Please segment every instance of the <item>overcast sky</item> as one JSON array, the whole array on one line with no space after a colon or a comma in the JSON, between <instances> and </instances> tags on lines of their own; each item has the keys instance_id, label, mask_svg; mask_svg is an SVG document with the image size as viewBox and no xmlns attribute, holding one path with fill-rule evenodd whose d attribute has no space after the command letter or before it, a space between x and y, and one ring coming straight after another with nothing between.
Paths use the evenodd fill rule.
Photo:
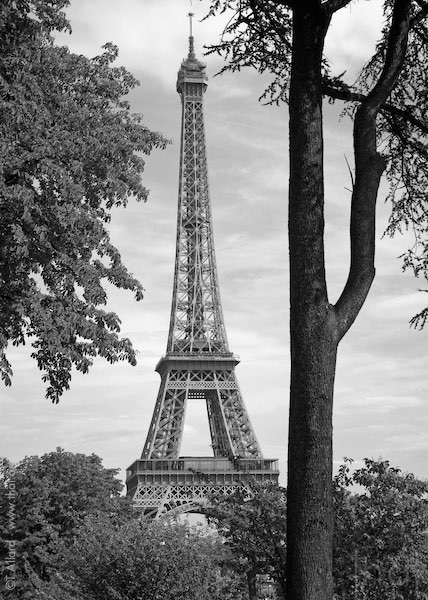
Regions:
<instances>
[{"instance_id":1,"label":"overcast sky","mask_svg":"<svg viewBox=\"0 0 428 600\"><path fill-rule=\"evenodd\" d=\"M113 41L120 47L119 61L139 79L142 85L130 96L133 111L143 113L145 124L173 141L166 151L157 151L147 159L144 182L151 191L148 203L114 211L110 233L130 271L141 280L146 290L145 299L137 304L129 293L111 290L109 307L122 317L123 335L130 337L140 353L137 367L109 364L99 359L87 376L74 374L71 387L57 406L45 400L41 374L29 357L30 347L10 351L14 372L13 387L0 390L3 418L1 426L1 454L16 462L26 455L47 453L60 446L71 452L95 453L103 458L105 466L124 469L141 455L160 381L154 367L166 348L173 280L179 159L180 99L175 89L177 72L188 48L188 10L196 12L194 31L197 56L202 59L203 45L217 40L223 25L221 19L200 23L208 1L156 0L73 0L68 13L74 33L59 38L75 52L95 56L105 42ZM208 88L204 98L210 186L220 287L230 349L242 358L236 372L247 408L265 456L280 458L281 482L285 485L289 378L287 204L288 184L287 107L264 107L257 101L267 81L252 71L213 77L222 65L217 57L207 57ZM411 330L407 322L423 305L426 296L418 292L418 282L402 272L398 257L408 240L382 238L388 215L384 187L379 199L375 283L356 323L340 345L336 381L334 429L334 458L336 467L345 455L359 461L366 457L383 458L422 477L427 477L428 423L427 333ZM335 301L344 284L348 269L350 182L346 159L352 164L351 124L338 118L339 106L325 106L327 274L331 301ZM354 3L335 17L325 50L337 74L346 70L350 79L370 55L382 23L379 1ZM189 402L182 451L182 455L211 455L205 406L196 401Z\"/></svg>"}]
</instances>

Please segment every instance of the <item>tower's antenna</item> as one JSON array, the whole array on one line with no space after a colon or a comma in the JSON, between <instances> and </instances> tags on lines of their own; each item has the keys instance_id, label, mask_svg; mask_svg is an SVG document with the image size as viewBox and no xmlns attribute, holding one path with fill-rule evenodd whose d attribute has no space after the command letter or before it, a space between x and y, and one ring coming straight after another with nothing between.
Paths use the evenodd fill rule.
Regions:
<instances>
[{"instance_id":1,"label":"tower's antenna","mask_svg":"<svg viewBox=\"0 0 428 600\"><path fill-rule=\"evenodd\" d=\"M190 12L188 14L190 27L189 46L189 58L194 59L195 59L194 47L193 26L193 21L194 13Z\"/></svg>"}]
</instances>

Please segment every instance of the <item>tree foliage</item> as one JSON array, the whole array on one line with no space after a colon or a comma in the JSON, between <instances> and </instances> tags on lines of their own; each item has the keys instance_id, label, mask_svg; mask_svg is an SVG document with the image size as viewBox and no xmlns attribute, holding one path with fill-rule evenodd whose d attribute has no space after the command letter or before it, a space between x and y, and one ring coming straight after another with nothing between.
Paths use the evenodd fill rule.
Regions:
<instances>
[{"instance_id":1,"label":"tree foliage","mask_svg":"<svg viewBox=\"0 0 428 600\"><path fill-rule=\"evenodd\" d=\"M231 600L243 600L239 577L221 570L220 564L224 549L217 535L178 523L136 519L125 523L114 521L105 513L101 518L88 518L72 546L65 550L57 567L57 575L43 589L49 599L57 598L53 593L60 591L76 599L95 600L129 600L133 599L156 600L220 600L224 598Z\"/></svg>"},{"instance_id":2,"label":"tree foliage","mask_svg":"<svg viewBox=\"0 0 428 600\"><path fill-rule=\"evenodd\" d=\"M129 340L119 338L120 321L117 315L104 309L107 299L104 282L133 291L137 300L143 297L142 285L126 270L118 250L111 244L108 229L113 206L125 206L130 198L146 201L147 191L141 181L145 155L155 147L164 147L165 139L144 127L141 115L131 114L128 102L122 98L139 83L125 68L112 66L119 51L111 44L106 45L102 54L92 59L71 53L68 48L55 45L52 34L56 30L68 30L69 25L62 11L69 0L5 0L0 8L0 368L3 381L10 386L12 371L5 352L8 344L20 345L29 337L32 341L33 353L47 386L47 397L56 403L63 390L68 389L72 366L85 374L98 354L111 362L126 360L135 364L135 353Z\"/></svg>"},{"instance_id":3,"label":"tree foliage","mask_svg":"<svg viewBox=\"0 0 428 600\"><path fill-rule=\"evenodd\" d=\"M391 467L388 461L365 459L365 466L350 473L349 461L342 466L335 480L335 524L334 565L335 597L339 600L344 600L351 597L378 600L393 598L397 600L428 599L428 548L422 534L428 528L428 482L419 480L411 474L404 474L397 468Z\"/></svg>"},{"instance_id":4,"label":"tree foliage","mask_svg":"<svg viewBox=\"0 0 428 600\"><path fill-rule=\"evenodd\" d=\"M363 600L382 600L389 598L400 600L422 600L428 597L428 548L422 534L428 529L428 482L417 479L412 473L404 473L384 460L364 459L364 467L352 469L352 460L348 459L340 467L334 481L334 599L341 600L357 597ZM252 485L252 497L242 489L227 497L214 497L211 506L207 508L208 519L215 524L237 561L235 568L260 574L267 574L277 583L284 594L285 587L284 557L286 550L286 489L276 486Z\"/></svg>"},{"instance_id":5,"label":"tree foliage","mask_svg":"<svg viewBox=\"0 0 428 600\"><path fill-rule=\"evenodd\" d=\"M216 496L207 510L208 519L217 526L217 532L170 522L142 521L127 499L119 497L122 486L116 470L103 468L100 457L69 453L58 449L40 457L28 457L14 466L3 460L0 484L0 532L3 583L7 570L8 541L15 540L16 562L15 589L4 592L5 598L40 600L110 600L192 598L243 600L246 596L242 573L254 582L257 574L266 574L277 583L279 595L284 593L285 583L284 556L286 550L285 489L274 485L252 485L251 494L241 488L229 497ZM350 460L341 466L334 480L334 579L335 599L342 600L358 595L361 599L380 600L387 598L423 600L428 597L428 550L422 534L428 527L428 483L389 465L389 461L365 459L364 467L351 471ZM10 509L13 504L13 522Z\"/></svg>"},{"instance_id":6,"label":"tree foliage","mask_svg":"<svg viewBox=\"0 0 428 600\"><path fill-rule=\"evenodd\" d=\"M17 600L133 600L137 598L164 600L171 599L244 600L245 594L241 576L230 568L226 547L214 531L171 522L156 522L144 520L128 499L120 496L123 485L116 477L119 470L103 468L101 459L95 455L74 454L58 449L42 456L27 457L14 466L3 459L0 480L0 555L3 598ZM4 583L8 581L14 585L9 589Z\"/></svg>"},{"instance_id":7,"label":"tree foliage","mask_svg":"<svg viewBox=\"0 0 428 600\"><path fill-rule=\"evenodd\" d=\"M7 565L4 560L8 553L7 540L13 540L16 554L16 586L13 597L25 597L26 592L31 596L34 581L49 579L49 570L55 562L60 549L72 543L88 515L108 514L121 521L125 521L135 514L128 500L119 496L123 486L116 476L119 470L103 468L101 459L93 454L89 456L65 452L60 449L44 455L27 457L14 466L4 459L1 467L0 490L0 533L3 576Z\"/></svg>"},{"instance_id":8,"label":"tree foliage","mask_svg":"<svg viewBox=\"0 0 428 600\"><path fill-rule=\"evenodd\" d=\"M215 524L220 535L224 538L236 561L235 568L247 574L250 598L254 596L256 575L267 575L278 584L279 591L285 594L285 565L286 531L285 525L286 513L286 490L275 484L259 484L253 481L249 495L247 487L238 488L231 496L217 496L212 499L212 503L204 510L209 522Z\"/></svg>"}]
</instances>

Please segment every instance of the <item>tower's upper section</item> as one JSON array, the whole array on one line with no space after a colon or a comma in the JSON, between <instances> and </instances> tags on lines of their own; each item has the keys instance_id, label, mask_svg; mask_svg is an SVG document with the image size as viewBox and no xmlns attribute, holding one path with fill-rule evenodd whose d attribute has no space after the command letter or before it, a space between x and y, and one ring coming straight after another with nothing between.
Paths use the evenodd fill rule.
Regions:
<instances>
[{"instance_id":1,"label":"tower's upper section","mask_svg":"<svg viewBox=\"0 0 428 600\"><path fill-rule=\"evenodd\" d=\"M195 89L192 85L199 84L196 88L202 96L207 86L206 82L207 78L205 72L206 64L198 60L197 61L194 51L194 39L192 29L192 21L193 13L189 13L190 23L189 50L187 58L184 59L178 72L177 85L177 92L181 95L188 93L194 94Z\"/></svg>"},{"instance_id":2,"label":"tower's upper section","mask_svg":"<svg viewBox=\"0 0 428 600\"><path fill-rule=\"evenodd\" d=\"M192 31L191 21L188 58L183 61L178 74L177 89L181 97L182 105L182 119L180 153L177 236L174 282L170 325L167 348L167 354L194 355L209 357L230 357L221 307L215 257L211 210L208 181L208 172L205 140L203 106L203 97L206 87L205 65L195 58Z\"/></svg>"}]
</instances>

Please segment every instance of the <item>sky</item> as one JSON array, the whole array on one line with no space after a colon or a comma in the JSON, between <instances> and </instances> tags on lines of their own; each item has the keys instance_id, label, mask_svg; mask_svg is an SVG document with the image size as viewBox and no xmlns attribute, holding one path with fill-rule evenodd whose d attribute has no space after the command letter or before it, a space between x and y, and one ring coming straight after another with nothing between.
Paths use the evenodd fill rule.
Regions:
<instances>
[{"instance_id":1,"label":"sky","mask_svg":"<svg viewBox=\"0 0 428 600\"><path fill-rule=\"evenodd\" d=\"M122 318L122 334L130 338L139 352L137 367L97 360L88 376L74 373L70 389L56 406L44 398L44 384L27 346L9 351L14 373L12 387L0 389L0 454L14 461L62 448L68 451L102 456L105 466L123 470L141 455L161 379L153 369L166 348L172 292L176 229L180 119L180 99L175 89L177 72L188 51L188 11L194 11L195 54L207 63L208 85L204 104L210 188L220 289L230 349L242 359L236 372L248 413L265 456L279 459L282 485L286 485L286 468L289 373L287 205L288 183L288 115L286 106L264 106L257 100L270 80L248 69L236 74L215 75L222 66L221 58L203 55L203 45L218 41L226 17L200 22L209 4L206 0L72 0L67 12L73 32L58 36L58 43L68 45L72 51L90 56L98 55L103 44L111 41L119 45L119 61L142 82L130 96L132 110L143 114L145 124L172 141L165 151L156 151L147 158L143 181L150 190L149 202L114 210L110 234L129 270L143 282L146 297L137 304L130 293L109 288L109 307ZM410 239L381 237L388 221L385 185L379 193L375 282L356 323L340 344L336 377L334 419L334 465L336 469L345 456L353 458L357 467L365 457L388 459L393 465L427 478L428 405L427 332L410 329L408 320L423 307L424 295L417 291L421 283L401 271L400 256ZM349 263L349 236L350 177L346 161L352 165L351 123L340 115L340 106L325 105L326 253L330 301L337 299L346 280ZM337 74L346 71L350 81L372 53L382 23L379 1L353 3L334 17L325 52ZM206 409L201 402L189 401L181 455L211 455Z\"/></svg>"}]
</instances>

